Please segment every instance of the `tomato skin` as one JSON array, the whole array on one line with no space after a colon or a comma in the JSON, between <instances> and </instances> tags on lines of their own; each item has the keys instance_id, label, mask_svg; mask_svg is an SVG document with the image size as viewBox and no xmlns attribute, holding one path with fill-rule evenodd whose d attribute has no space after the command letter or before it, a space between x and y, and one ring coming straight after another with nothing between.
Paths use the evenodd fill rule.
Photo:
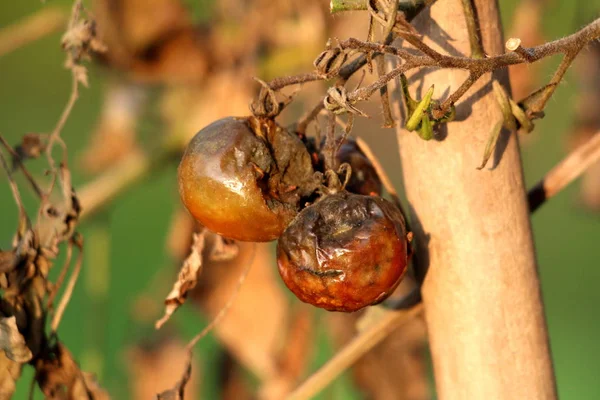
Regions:
<instances>
[{"instance_id":1,"label":"tomato skin","mask_svg":"<svg viewBox=\"0 0 600 400\"><path fill-rule=\"evenodd\" d=\"M209 229L227 238L243 241L264 242L273 240L280 236L297 212L294 206L279 201L268 194L269 188L268 175L276 171L276 163L265 141L254 133L247 118L228 117L214 122L197 133L188 145L178 168L179 191L184 205L197 220Z\"/></svg>"},{"instance_id":2,"label":"tomato skin","mask_svg":"<svg viewBox=\"0 0 600 400\"><path fill-rule=\"evenodd\" d=\"M370 305L378 304L389 296L401 281L408 264L408 246L404 219L400 211L391 203L379 197L358 195L343 191L323 198L300 212L288 227L278 241L277 254L279 271L287 287L302 301L330 311L353 312Z\"/></svg>"}]
</instances>

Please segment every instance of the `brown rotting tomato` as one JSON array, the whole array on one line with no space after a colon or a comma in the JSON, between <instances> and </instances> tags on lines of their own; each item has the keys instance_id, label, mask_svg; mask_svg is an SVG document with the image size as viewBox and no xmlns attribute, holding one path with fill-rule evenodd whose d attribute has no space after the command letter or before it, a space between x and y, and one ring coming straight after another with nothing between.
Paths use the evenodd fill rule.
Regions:
<instances>
[{"instance_id":1,"label":"brown rotting tomato","mask_svg":"<svg viewBox=\"0 0 600 400\"><path fill-rule=\"evenodd\" d=\"M332 311L352 312L367 306L377 304L387 298L398 285L407 269L409 251L405 221L401 212L391 203L377 196L365 196L342 191L324 197L298 214L278 240L277 255L279 271L287 287L302 301Z\"/></svg>"},{"instance_id":2,"label":"brown rotting tomato","mask_svg":"<svg viewBox=\"0 0 600 400\"><path fill-rule=\"evenodd\" d=\"M225 237L236 240L262 242L278 238L298 211L302 198L313 193L318 183L313 171L310 156L299 139L281 128L272 120L253 117L227 117L219 120L200 130L188 144L178 169L178 179L180 195L185 206L195 218L209 229Z\"/></svg>"}]
</instances>

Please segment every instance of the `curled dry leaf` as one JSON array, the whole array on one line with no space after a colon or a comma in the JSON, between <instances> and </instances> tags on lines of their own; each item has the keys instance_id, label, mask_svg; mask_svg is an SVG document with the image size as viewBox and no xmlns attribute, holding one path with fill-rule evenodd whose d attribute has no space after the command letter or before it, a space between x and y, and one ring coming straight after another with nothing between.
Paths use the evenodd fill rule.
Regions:
<instances>
[{"instance_id":1,"label":"curled dry leaf","mask_svg":"<svg viewBox=\"0 0 600 400\"><path fill-rule=\"evenodd\" d=\"M22 365L21 363L15 362L9 359L4 352L0 352L0 399L11 399L16 389L16 380L19 379L21 373Z\"/></svg>"},{"instance_id":2,"label":"curled dry leaf","mask_svg":"<svg viewBox=\"0 0 600 400\"><path fill-rule=\"evenodd\" d=\"M45 149L45 144L42 139L42 135L34 133L30 133L24 135L20 144L16 146L14 150L19 159L17 161L17 157L13 157L13 170L15 170L19 164L19 160L34 159L39 157Z\"/></svg>"},{"instance_id":3,"label":"curled dry leaf","mask_svg":"<svg viewBox=\"0 0 600 400\"><path fill-rule=\"evenodd\" d=\"M179 273L178 278L171 291L167 296L165 300L165 313L163 317L155 323L156 329L160 329L164 323L166 323L174 312L184 303L189 291L195 287L202 267L202 253L204 248L207 229L203 229L202 231L194 235L194 240L191 248L191 252L184 262Z\"/></svg>"},{"instance_id":4,"label":"curled dry leaf","mask_svg":"<svg viewBox=\"0 0 600 400\"><path fill-rule=\"evenodd\" d=\"M25 363L32 359L32 355L31 351L27 346L24 338L19 331L17 326L15 316L0 318L0 347L9 359L15 362L21 363Z\"/></svg>"},{"instance_id":5,"label":"curled dry leaf","mask_svg":"<svg viewBox=\"0 0 600 400\"><path fill-rule=\"evenodd\" d=\"M11 271L16 266L17 262L18 259L13 251L0 251L0 273L5 273Z\"/></svg>"},{"instance_id":6,"label":"curled dry leaf","mask_svg":"<svg viewBox=\"0 0 600 400\"><path fill-rule=\"evenodd\" d=\"M77 364L72 357L71 353L59 342L53 348L49 349L40 357L36 361L36 379L40 387L46 398L55 399L88 400L109 400L108 394L98 386L93 375L80 370Z\"/></svg>"}]
</instances>

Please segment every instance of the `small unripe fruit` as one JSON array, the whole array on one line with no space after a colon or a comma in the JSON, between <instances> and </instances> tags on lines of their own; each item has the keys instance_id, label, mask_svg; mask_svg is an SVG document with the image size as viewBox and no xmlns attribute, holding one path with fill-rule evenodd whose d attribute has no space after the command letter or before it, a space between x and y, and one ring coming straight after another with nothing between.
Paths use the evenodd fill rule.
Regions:
<instances>
[{"instance_id":1,"label":"small unripe fruit","mask_svg":"<svg viewBox=\"0 0 600 400\"><path fill-rule=\"evenodd\" d=\"M302 301L332 311L352 312L367 306L379 303L388 297L398 285L407 269L408 259L408 246L404 219L400 211L391 203L379 197L358 195L343 191L325 197L300 212L288 227L278 241L277 254L279 271L287 287Z\"/></svg>"},{"instance_id":2,"label":"small unripe fruit","mask_svg":"<svg viewBox=\"0 0 600 400\"><path fill-rule=\"evenodd\" d=\"M197 220L209 229L227 238L244 241L264 242L277 239L296 214L300 199L315 189L307 183L313 173L309 156L299 139L283 130L271 121L259 121L253 117L243 118L228 117L217 121L204 128L190 141L182 158L178 171L179 190L184 205Z\"/></svg>"}]
</instances>

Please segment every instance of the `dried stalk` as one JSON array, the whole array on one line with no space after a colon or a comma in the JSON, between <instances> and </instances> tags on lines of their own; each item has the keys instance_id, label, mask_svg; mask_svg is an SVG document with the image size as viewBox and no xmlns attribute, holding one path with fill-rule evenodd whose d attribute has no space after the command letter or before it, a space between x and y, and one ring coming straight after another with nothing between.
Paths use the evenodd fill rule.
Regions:
<instances>
[{"instance_id":1,"label":"dried stalk","mask_svg":"<svg viewBox=\"0 0 600 400\"><path fill-rule=\"evenodd\" d=\"M360 334L334 356L335 357L317 372L310 377L299 387L286 398L289 400L300 400L309 399L318 393L345 370L392 332L400 327L423 312L423 307L421 303L408 310L404 311L386 311L384 315L374 324Z\"/></svg>"},{"instance_id":2,"label":"dried stalk","mask_svg":"<svg viewBox=\"0 0 600 400\"><path fill-rule=\"evenodd\" d=\"M429 244L417 248L419 259L429 268L422 289L437 390L440 398L493 398L498 399L537 398L552 399L557 397L528 212L519 151L515 135L501 137L497 158L502 150L502 158L494 170L481 172L472 167L479 164L480 152L492 127L503 118L491 92L480 90L491 81L488 66L522 60L522 56L516 53L494 56L504 50L496 2L476 0L475 4L480 23L485 52L493 56L486 59L465 61L465 66L475 64L484 67L482 78L468 91L470 111L468 118L447 125L448 134L444 142L424 142L415 135L398 129L398 138L407 195L413 211L412 220L417 242ZM438 26L454 39L451 45L464 54L469 54L470 46L459 0L439 0L430 10L430 16L437 22L416 18L416 26L425 37L439 36ZM574 35L530 50L535 59L578 45L584 39L600 33L600 20ZM420 84L425 88L434 84L442 91L447 87L459 87L465 79L465 72L444 70L428 73ZM506 75L496 74L497 80L506 83ZM457 115L468 116L458 108ZM398 101L395 114L399 115Z\"/></svg>"},{"instance_id":3,"label":"dried stalk","mask_svg":"<svg viewBox=\"0 0 600 400\"><path fill-rule=\"evenodd\" d=\"M600 131L594 135L584 144L580 146L570 154L550 171L546 175L528 194L530 212L536 211L548 198L552 197L577 178L587 169L600 159Z\"/></svg>"}]
</instances>

